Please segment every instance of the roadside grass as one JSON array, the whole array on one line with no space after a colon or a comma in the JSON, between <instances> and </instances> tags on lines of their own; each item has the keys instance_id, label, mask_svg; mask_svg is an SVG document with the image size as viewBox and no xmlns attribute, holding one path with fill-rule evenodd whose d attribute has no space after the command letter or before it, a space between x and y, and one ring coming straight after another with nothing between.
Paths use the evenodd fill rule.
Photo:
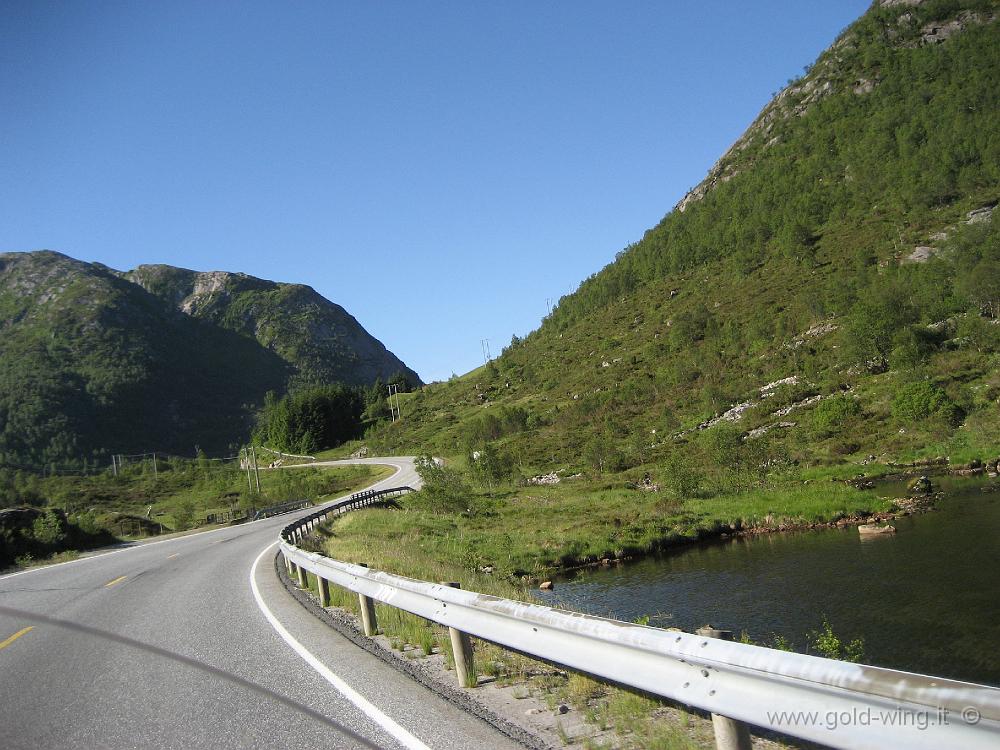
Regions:
<instances>
[{"instance_id":1,"label":"roadside grass","mask_svg":"<svg viewBox=\"0 0 1000 750\"><path fill-rule=\"evenodd\" d=\"M400 498L397 509L368 509L343 516L327 526L326 553L337 559L366 563L371 567L424 580L456 580L465 588L501 596L516 595L525 577L535 579L572 566L646 554L742 528L762 529L833 522L850 515L888 510L891 501L871 491L859 490L842 482L821 481L755 489L745 492L679 499L660 493L605 487L582 480L555 485L509 489L475 497L468 512L449 514L426 509L416 495Z\"/></svg>"},{"instance_id":2,"label":"roadside grass","mask_svg":"<svg viewBox=\"0 0 1000 750\"><path fill-rule=\"evenodd\" d=\"M164 461L156 475L148 468L124 470L117 478L108 474L84 477L52 477L39 480L38 494L47 500L48 506L64 509L71 522L82 521L89 528L105 528L123 538L155 535L162 531L166 533L206 526L206 517L242 508L259 507L293 499L319 499L359 489L391 474L390 468L369 465L260 471L261 494L250 493L246 474L234 466L179 464L174 468Z\"/></svg>"}]
</instances>

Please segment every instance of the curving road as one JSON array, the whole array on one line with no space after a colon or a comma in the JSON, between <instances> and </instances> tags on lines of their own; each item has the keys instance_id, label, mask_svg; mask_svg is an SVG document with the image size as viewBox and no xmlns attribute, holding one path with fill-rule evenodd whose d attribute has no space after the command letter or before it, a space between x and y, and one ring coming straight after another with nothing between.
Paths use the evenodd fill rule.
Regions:
<instances>
[{"instance_id":1,"label":"curving road","mask_svg":"<svg viewBox=\"0 0 1000 750\"><path fill-rule=\"evenodd\" d=\"M520 745L358 648L305 611L284 589L274 572L274 547L278 530L290 521L291 514L238 526L136 545L71 562L0 576L0 745L7 750L26 748L249 748L253 747L324 748L516 748ZM395 466L396 473L373 487L420 484L410 458L375 458L314 464L374 463ZM42 622L10 609L50 618Z\"/></svg>"}]
</instances>

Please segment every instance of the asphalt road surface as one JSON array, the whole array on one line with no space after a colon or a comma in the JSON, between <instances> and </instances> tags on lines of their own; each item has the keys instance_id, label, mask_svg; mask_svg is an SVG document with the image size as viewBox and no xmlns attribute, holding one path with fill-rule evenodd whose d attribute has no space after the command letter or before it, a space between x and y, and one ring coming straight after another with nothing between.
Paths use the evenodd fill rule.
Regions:
<instances>
[{"instance_id":1,"label":"asphalt road surface","mask_svg":"<svg viewBox=\"0 0 1000 750\"><path fill-rule=\"evenodd\" d=\"M6 750L25 748L359 748L515 748L519 745L344 639L297 604L278 581L274 568L277 533L295 513L238 526L137 545L69 562L0 577L0 746ZM349 463L393 464L398 471L375 488L419 483L410 458L353 460ZM10 608L49 619L37 620Z\"/></svg>"}]
</instances>

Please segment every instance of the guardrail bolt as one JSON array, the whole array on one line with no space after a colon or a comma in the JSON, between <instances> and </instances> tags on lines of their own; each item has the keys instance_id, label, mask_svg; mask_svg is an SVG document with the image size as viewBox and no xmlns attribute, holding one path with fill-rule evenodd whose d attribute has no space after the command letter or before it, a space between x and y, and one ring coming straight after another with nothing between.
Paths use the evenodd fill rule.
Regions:
<instances>
[{"instance_id":1,"label":"guardrail bolt","mask_svg":"<svg viewBox=\"0 0 1000 750\"><path fill-rule=\"evenodd\" d=\"M453 627L449 627L449 633L455 664L456 674L460 687L467 688L476 687L478 682L474 666L474 656L473 645L469 635ZM461 589L461 585L457 582L440 582L445 586Z\"/></svg>"},{"instance_id":2,"label":"guardrail bolt","mask_svg":"<svg viewBox=\"0 0 1000 750\"><path fill-rule=\"evenodd\" d=\"M748 726L743 722L722 715L711 713L717 750L752 750L752 743ZM695 631L698 636L709 638L716 638L729 641L733 640L733 633L729 630L720 630L709 625L700 628Z\"/></svg>"},{"instance_id":3,"label":"guardrail bolt","mask_svg":"<svg viewBox=\"0 0 1000 750\"><path fill-rule=\"evenodd\" d=\"M374 600L359 592L358 596L363 629L366 636L371 637L376 635L378 628ZM368 568L367 564L362 564L359 566Z\"/></svg>"}]
</instances>

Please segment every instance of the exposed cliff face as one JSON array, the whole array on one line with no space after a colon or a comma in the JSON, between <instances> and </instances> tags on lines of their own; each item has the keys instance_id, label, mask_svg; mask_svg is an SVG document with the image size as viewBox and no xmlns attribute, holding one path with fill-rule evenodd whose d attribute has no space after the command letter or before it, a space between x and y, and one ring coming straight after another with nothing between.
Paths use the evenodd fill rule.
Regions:
<instances>
[{"instance_id":1,"label":"exposed cliff face","mask_svg":"<svg viewBox=\"0 0 1000 750\"><path fill-rule=\"evenodd\" d=\"M365 384L403 372L415 383L420 383L418 376L363 328L344 308L327 300L309 286L274 282L239 273L221 272L198 272L161 265L143 265L124 275L187 315L209 321L226 329L252 337L265 347L274 352L295 369L297 382L338 382Z\"/></svg>"},{"instance_id":2,"label":"exposed cliff face","mask_svg":"<svg viewBox=\"0 0 1000 750\"><path fill-rule=\"evenodd\" d=\"M850 91L859 97L872 93L880 83L879 72L859 52L868 48L874 37L887 48L909 48L944 43L970 28L997 20L998 11L985 6L980 10L946 10L941 16L940 5L924 0L878 0L869 13L842 33L828 50L799 78L777 93L740 137L711 168L706 177L677 203L675 210L682 212L692 203L700 200L712 190L753 165L762 152L781 142L779 125L783 120L802 116L816 102L839 91Z\"/></svg>"},{"instance_id":3,"label":"exposed cliff face","mask_svg":"<svg viewBox=\"0 0 1000 750\"><path fill-rule=\"evenodd\" d=\"M164 266L144 266L126 274L50 251L0 254L0 461L31 465L99 457L111 452L136 452L153 448L191 455L196 444L209 451L222 451L248 434L254 410L269 390L282 391L298 382L369 383L402 370L417 377L344 311L305 286L279 284L239 274L196 272Z\"/></svg>"}]
</instances>

